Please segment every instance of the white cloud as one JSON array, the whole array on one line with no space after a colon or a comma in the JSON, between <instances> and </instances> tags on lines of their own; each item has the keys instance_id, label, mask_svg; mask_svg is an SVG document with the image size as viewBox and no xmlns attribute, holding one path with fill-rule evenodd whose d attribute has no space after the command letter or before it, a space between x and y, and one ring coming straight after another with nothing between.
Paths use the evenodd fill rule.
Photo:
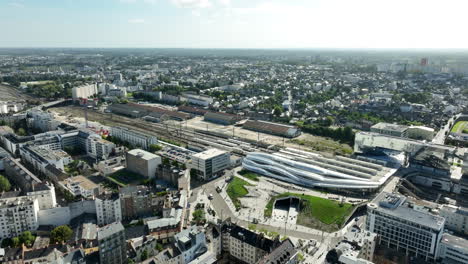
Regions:
<instances>
[{"instance_id":1,"label":"white cloud","mask_svg":"<svg viewBox=\"0 0 468 264\"><path fill-rule=\"evenodd\" d=\"M172 1L177 7L184 8L205 8L213 6L211 5L213 4L209 1L211 0L172 0Z\"/></svg>"},{"instance_id":2,"label":"white cloud","mask_svg":"<svg viewBox=\"0 0 468 264\"><path fill-rule=\"evenodd\" d=\"M201 15L200 11L198 10L193 10L192 13L193 16L200 17Z\"/></svg>"},{"instance_id":3,"label":"white cloud","mask_svg":"<svg viewBox=\"0 0 468 264\"><path fill-rule=\"evenodd\" d=\"M9 6L17 8L21 8L24 7L24 4L23 4L19 2L11 2L7 4L9 5Z\"/></svg>"},{"instance_id":4,"label":"white cloud","mask_svg":"<svg viewBox=\"0 0 468 264\"><path fill-rule=\"evenodd\" d=\"M158 1L156 0L143 0L144 3L150 4L154 4Z\"/></svg>"},{"instance_id":5,"label":"white cloud","mask_svg":"<svg viewBox=\"0 0 468 264\"><path fill-rule=\"evenodd\" d=\"M141 24L145 22L145 20L140 18L133 18L135 19L130 19L129 18L128 23L133 24Z\"/></svg>"},{"instance_id":6,"label":"white cloud","mask_svg":"<svg viewBox=\"0 0 468 264\"><path fill-rule=\"evenodd\" d=\"M230 6L231 4L231 0L218 0L219 4L220 4L224 6Z\"/></svg>"},{"instance_id":7,"label":"white cloud","mask_svg":"<svg viewBox=\"0 0 468 264\"><path fill-rule=\"evenodd\" d=\"M138 0L120 0L120 2L125 3L134 3Z\"/></svg>"}]
</instances>

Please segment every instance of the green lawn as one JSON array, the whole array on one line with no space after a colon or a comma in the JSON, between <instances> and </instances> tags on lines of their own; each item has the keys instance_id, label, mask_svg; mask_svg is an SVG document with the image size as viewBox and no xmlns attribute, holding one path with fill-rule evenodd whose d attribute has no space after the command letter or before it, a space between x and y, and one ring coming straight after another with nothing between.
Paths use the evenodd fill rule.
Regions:
<instances>
[{"instance_id":1,"label":"green lawn","mask_svg":"<svg viewBox=\"0 0 468 264\"><path fill-rule=\"evenodd\" d=\"M238 177L234 177L230 182L227 188L227 192L237 210L241 208L241 203L239 199L239 198L243 197L248 194L248 190L244 187L247 186L251 186L251 184L250 184L244 180L243 180Z\"/></svg>"},{"instance_id":2,"label":"green lawn","mask_svg":"<svg viewBox=\"0 0 468 264\"><path fill-rule=\"evenodd\" d=\"M274 201L279 198L290 196L294 196L302 199L301 206L301 211L298 218L304 217L316 219L321 222L327 225L334 224L341 225L345 218L353 209L353 204L345 203L341 205L338 201L330 200L323 198L313 196L297 194L298 193L284 193L277 196L271 198L265 209L264 214L267 217L271 217L273 206Z\"/></svg>"},{"instance_id":3,"label":"green lawn","mask_svg":"<svg viewBox=\"0 0 468 264\"><path fill-rule=\"evenodd\" d=\"M129 171L125 169L116 172L115 173L108 176L110 178L117 183L122 186L125 186L129 184L138 184L142 183L145 179L144 177L138 174Z\"/></svg>"},{"instance_id":4,"label":"green lawn","mask_svg":"<svg viewBox=\"0 0 468 264\"><path fill-rule=\"evenodd\" d=\"M452 127L451 132L456 133L460 133L464 131L464 129L468 129L468 121L459 121Z\"/></svg>"},{"instance_id":5,"label":"green lawn","mask_svg":"<svg viewBox=\"0 0 468 264\"><path fill-rule=\"evenodd\" d=\"M240 175L251 180L255 181L259 181L259 178L258 180L259 175L255 173L245 170L242 170L238 172Z\"/></svg>"}]
</instances>

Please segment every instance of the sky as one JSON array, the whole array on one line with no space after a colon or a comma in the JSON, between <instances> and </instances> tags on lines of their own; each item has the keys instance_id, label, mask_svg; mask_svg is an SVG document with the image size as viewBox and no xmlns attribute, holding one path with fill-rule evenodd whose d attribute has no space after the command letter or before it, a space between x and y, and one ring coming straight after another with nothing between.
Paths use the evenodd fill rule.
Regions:
<instances>
[{"instance_id":1,"label":"sky","mask_svg":"<svg viewBox=\"0 0 468 264\"><path fill-rule=\"evenodd\" d=\"M0 0L0 47L82 47L175 48L265 48L270 49L281 48L426 48L443 49L452 48L463 49L468 48L468 18L466 14L468 7L468 0Z\"/></svg>"}]
</instances>

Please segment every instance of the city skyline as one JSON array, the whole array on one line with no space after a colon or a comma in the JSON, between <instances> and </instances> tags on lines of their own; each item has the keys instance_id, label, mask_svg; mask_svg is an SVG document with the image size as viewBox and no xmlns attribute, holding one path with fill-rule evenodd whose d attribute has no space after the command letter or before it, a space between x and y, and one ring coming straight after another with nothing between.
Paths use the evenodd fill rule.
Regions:
<instances>
[{"instance_id":1,"label":"city skyline","mask_svg":"<svg viewBox=\"0 0 468 264\"><path fill-rule=\"evenodd\" d=\"M358 48L369 49L460 49L468 47L468 37L463 35L463 12L468 5L462 1L452 0L442 6L439 1L387 1L376 3L368 0L348 1L309 1L301 0L295 1L193 0L142 0L64 1L48 0L39 2L24 0L0 1L0 26L4 29L0 43L0 47L70 47L85 48L98 47L121 48L177 48L304 49L315 48L354 49Z\"/></svg>"}]
</instances>

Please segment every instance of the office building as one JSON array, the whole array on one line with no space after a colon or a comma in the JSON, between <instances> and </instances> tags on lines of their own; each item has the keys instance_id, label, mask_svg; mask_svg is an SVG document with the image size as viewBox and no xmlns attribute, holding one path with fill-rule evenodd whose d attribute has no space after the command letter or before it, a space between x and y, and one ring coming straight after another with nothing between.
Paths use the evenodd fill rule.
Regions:
<instances>
[{"instance_id":1,"label":"office building","mask_svg":"<svg viewBox=\"0 0 468 264\"><path fill-rule=\"evenodd\" d=\"M134 149L127 152L126 155L127 170L141 175L145 177L150 179L154 178L159 165L161 165L161 157L141 149Z\"/></svg>"},{"instance_id":2,"label":"office building","mask_svg":"<svg viewBox=\"0 0 468 264\"><path fill-rule=\"evenodd\" d=\"M127 245L125 235L125 230L123 226L120 222L114 222L98 229L97 236L99 248L99 259L101 264L118 264L127 263Z\"/></svg>"},{"instance_id":3,"label":"office building","mask_svg":"<svg viewBox=\"0 0 468 264\"><path fill-rule=\"evenodd\" d=\"M133 146L139 147L143 149L149 149L149 146L153 144L157 144L158 142L156 137L140 132L126 128L122 127L112 127L111 130L111 136L115 138L128 143L132 145Z\"/></svg>"},{"instance_id":4,"label":"office building","mask_svg":"<svg viewBox=\"0 0 468 264\"><path fill-rule=\"evenodd\" d=\"M457 233L461 234L468 235L468 208L455 206L451 205L442 205L439 211L440 216L445 217L445 227L450 230Z\"/></svg>"},{"instance_id":5,"label":"office building","mask_svg":"<svg viewBox=\"0 0 468 264\"><path fill-rule=\"evenodd\" d=\"M459 237L446 233L445 232L442 236L439 248L439 258L441 259L443 264L461 264L468 263L468 240L464 238Z\"/></svg>"},{"instance_id":6,"label":"office building","mask_svg":"<svg viewBox=\"0 0 468 264\"><path fill-rule=\"evenodd\" d=\"M230 166L230 154L225 151L217 149L208 149L208 150L198 153L191 155L191 164L190 168L196 170L199 177L204 180L207 180L214 177Z\"/></svg>"},{"instance_id":7,"label":"office building","mask_svg":"<svg viewBox=\"0 0 468 264\"><path fill-rule=\"evenodd\" d=\"M120 222L122 219L121 205L119 195L114 193L112 194L104 194L99 196L95 198L95 203L97 219L97 224L101 226L115 222Z\"/></svg>"},{"instance_id":8,"label":"office building","mask_svg":"<svg viewBox=\"0 0 468 264\"><path fill-rule=\"evenodd\" d=\"M56 150L52 151L48 149L38 146L30 146L28 145L20 148L20 155L23 161L29 164L33 168L36 173L46 174L46 168L49 164L52 165L58 169L63 171L65 166L71 162L71 157L65 152L60 150Z\"/></svg>"},{"instance_id":9,"label":"office building","mask_svg":"<svg viewBox=\"0 0 468 264\"><path fill-rule=\"evenodd\" d=\"M444 218L433 214L415 201L407 199L405 196L383 192L376 197L373 202L367 205L368 216L367 216L366 229L379 235L382 244L404 252L408 255L424 259L426 261L435 261L438 256L438 246L444 230L445 222Z\"/></svg>"},{"instance_id":10,"label":"office building","mask_svg":"<svg viewBox=\"0 0 468 264\"><path fill-rule=\"evenodd\" d=\"M398 137L407 137L407 132L408 126L380 122L371 127L371 132Z\"/></svg>"}]
</instances>

